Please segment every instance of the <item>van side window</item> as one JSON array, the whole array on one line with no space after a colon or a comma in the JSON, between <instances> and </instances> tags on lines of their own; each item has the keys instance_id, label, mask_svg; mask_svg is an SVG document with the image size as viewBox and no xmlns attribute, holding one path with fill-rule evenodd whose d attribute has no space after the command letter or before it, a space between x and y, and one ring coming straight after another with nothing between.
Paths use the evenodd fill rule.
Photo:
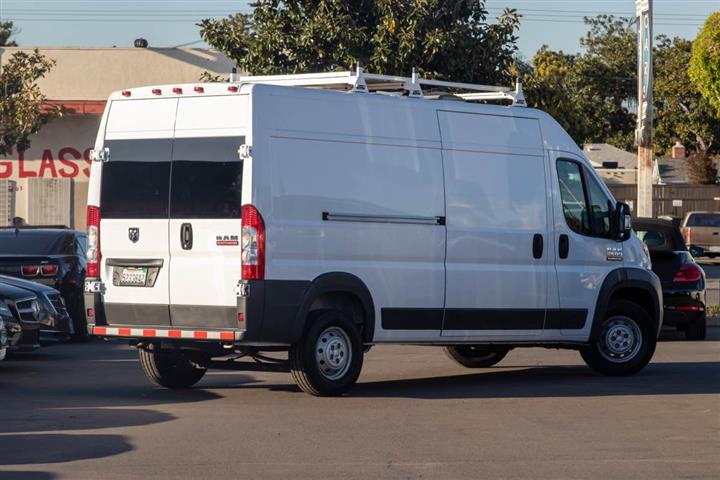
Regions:
<instances>
[{"instance_id":1,"label":"van side window","mask_svg":"<svg viewBox=\"0 0 720 480\"><path fill-rule=\"evenodd\" d=\"M562 159L557 161L557 167L563 211L568 226L574 231L581 234L590 235L590 224L581 167L578 163L571 161Z\"/></svg>"},{"instance_id":2,"label":"van side window","mask_svg":"<svg viewBox=\"0 0 720 480\"><path fill-rule=\"evenodd\" d=\"M606 237L610 238L610 211L608 203L608 199L598 182L593 176L585 172L586 183L588 190L588 196L590 205L592 232L593 236Z\"/></svg>"}]
</instances>

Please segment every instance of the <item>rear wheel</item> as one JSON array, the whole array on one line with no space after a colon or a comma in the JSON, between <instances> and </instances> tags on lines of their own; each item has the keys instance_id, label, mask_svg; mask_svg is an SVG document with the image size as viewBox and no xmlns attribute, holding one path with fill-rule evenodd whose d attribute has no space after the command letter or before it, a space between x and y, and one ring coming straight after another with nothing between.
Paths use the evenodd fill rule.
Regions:
<instances>
[{"instance_id":1,"label":"rear wheel","mask_svg":"<svg viewBox=\"0 0 720 480\"><path fill-rule=\"evenodd\" d=\"M630 375L638 372L648 364L654 353L656 345L656 333L652 326L652 319L645 310L635 303L623 300L618 300L611 303L601 327L600 334L594 343L580 350L583 359L589 367L598 372L607 375Z\"/></svg>"},{"instance_id":2,"label":"rear wheel","mask_svg":"<svg viewBox=\"0 0 720 480\"><path fill-rule=\"evenodd\" d=\"M487 347L477 346L460 346L444 347L444 351L448 357L466 368L487 368L495 365L505 358L509 351L507 348L495 349L491 349Z\"/></svg>"},{"instance_id":3,"label":"rear wheel","mask_svg":"<svg viewBox=\"0 0 720 480\"><path fill-rule=\"evenodd\" d=\"M147 378L152 382L160 386L168 388L189 388L199 381L204 375L207 369L193 362L185 356L182 352L174 351L162 351L154 345L151 345L146 348L138 348L140 362Z\"/></svg>"},{"instance_id":4,"label":"rear wheel","mask_svg":"<svg viewBox=\"0 0 720 480\"><path fill-rule=\"evenodd\" d=\"M364 356L364 351L358 327L340 310L327 310L310 315L306 331L301 340L292 346L289 353L291 373L296 383L304 392L316 396L339 396L349 391L356 382L361 370Z\"/></svg>"},{"instance_id":5,"label":"rear wheel","mask_svg":"<svg viewBox=\"0 0 720 480\"><path fill-rule=\"evenodd\" d=\"M704 314L697 319L693 320L692 322L685 326L684 331L686 339L692 341L702 341L706 339L706 318Z\"/></svg>"}]
</instances>

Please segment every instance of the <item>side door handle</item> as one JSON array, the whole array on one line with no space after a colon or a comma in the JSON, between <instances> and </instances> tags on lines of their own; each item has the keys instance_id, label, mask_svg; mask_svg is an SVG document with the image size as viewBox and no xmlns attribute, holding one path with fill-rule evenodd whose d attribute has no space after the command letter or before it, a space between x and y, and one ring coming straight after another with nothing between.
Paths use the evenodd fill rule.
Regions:
<instances>
[{"instance_id":1,"label":"side door handle","mask_svg":"<svg viewBox=\"0 0 720 480\"><path fill-rule=\"evenodd\" d=\"M193 234L192 225L189 223L183 223L181 226L180 233L181 245L183 250L188 250L192 249L193 243Z\"/></svg>"},{"instance_id":2,"label":"side door handle","mask_svg":"<svg viewBox=\"0 0 720 480\"><path fill-rule=\"evenodd\" d=\"M561 259L565 259L568 257L569 249L569 237L565 234L561 234L559 237L559 256Z\"/></svg>"},{"instance_id":3,"label":"side door handle","mask_svg":"<svg viewBox=\"0 0 720 480\"><path fill-rule=\"evenodd\" d=\"M543 252L543 236L540 234L535 234L533 237L533 256L536 260L542 258Z\"/></svg>"}]
</instances>

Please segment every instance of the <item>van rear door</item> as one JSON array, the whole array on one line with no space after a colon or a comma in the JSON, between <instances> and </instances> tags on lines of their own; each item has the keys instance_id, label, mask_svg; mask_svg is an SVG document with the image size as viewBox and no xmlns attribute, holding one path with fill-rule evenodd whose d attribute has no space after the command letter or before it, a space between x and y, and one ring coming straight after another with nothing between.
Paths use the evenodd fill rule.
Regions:
<instances>
[{"instance_id":1,"label":"van rear door","mask_svg":"<svg viewBox=\"0 0 720 480\"><path fill-rule=\"evenodd\" d=\"M169 187L174 121L178 99L144 99L140 100L116 100L111 104L105 133L104 147L109 148L109 160L102 164L100 206L100 243L102 254L101 277L106 289L104 296L105 311L109 324L154 326L169 326L168 227Z\"/></svg>"},{"instance_id":2,"label":"van rear door","mask_svg":"<svg viewBox=\"0 0 720 480\"><path fill-rule=\"evenodd\" d=\"M237 328L236 288L241 276L240 244L243 168L238 152L240 146L245 143L247 103L245 95L201 98L182 98L179 102L172 159L169 232L170 258L170 312L172 326L182 327Z\"/></svg>"}]
</instances>

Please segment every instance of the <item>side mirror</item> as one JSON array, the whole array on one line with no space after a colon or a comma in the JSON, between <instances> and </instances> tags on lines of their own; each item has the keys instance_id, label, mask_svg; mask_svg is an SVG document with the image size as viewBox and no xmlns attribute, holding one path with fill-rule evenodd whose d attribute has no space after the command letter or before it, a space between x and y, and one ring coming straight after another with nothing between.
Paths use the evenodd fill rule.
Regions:
<instances>
[{"instance_id":1,"label":"side mirror","mask_svg":"<svg viewBox=\"0 0 720 480\"><path fill-rule=\"evenodd\" d=\"M618 202L615 208L613 218L615 227L616 237L615 235L616 240L621 241L627 240L631 236L632 222L632 218L630 208L626 203Z\"/></svg>"},{"instance_id":2,"label":"side mirror","mask_svg":"<svg viewBox=\"0 0 720 480\"><path fill-rule=\"evenodd\" d=\"M699 257L703 257L705 254L705 250L702 248L697 246L693 246L689 248L689 249L691 256L695 258Z\"/></svg>"}]
</instances>

